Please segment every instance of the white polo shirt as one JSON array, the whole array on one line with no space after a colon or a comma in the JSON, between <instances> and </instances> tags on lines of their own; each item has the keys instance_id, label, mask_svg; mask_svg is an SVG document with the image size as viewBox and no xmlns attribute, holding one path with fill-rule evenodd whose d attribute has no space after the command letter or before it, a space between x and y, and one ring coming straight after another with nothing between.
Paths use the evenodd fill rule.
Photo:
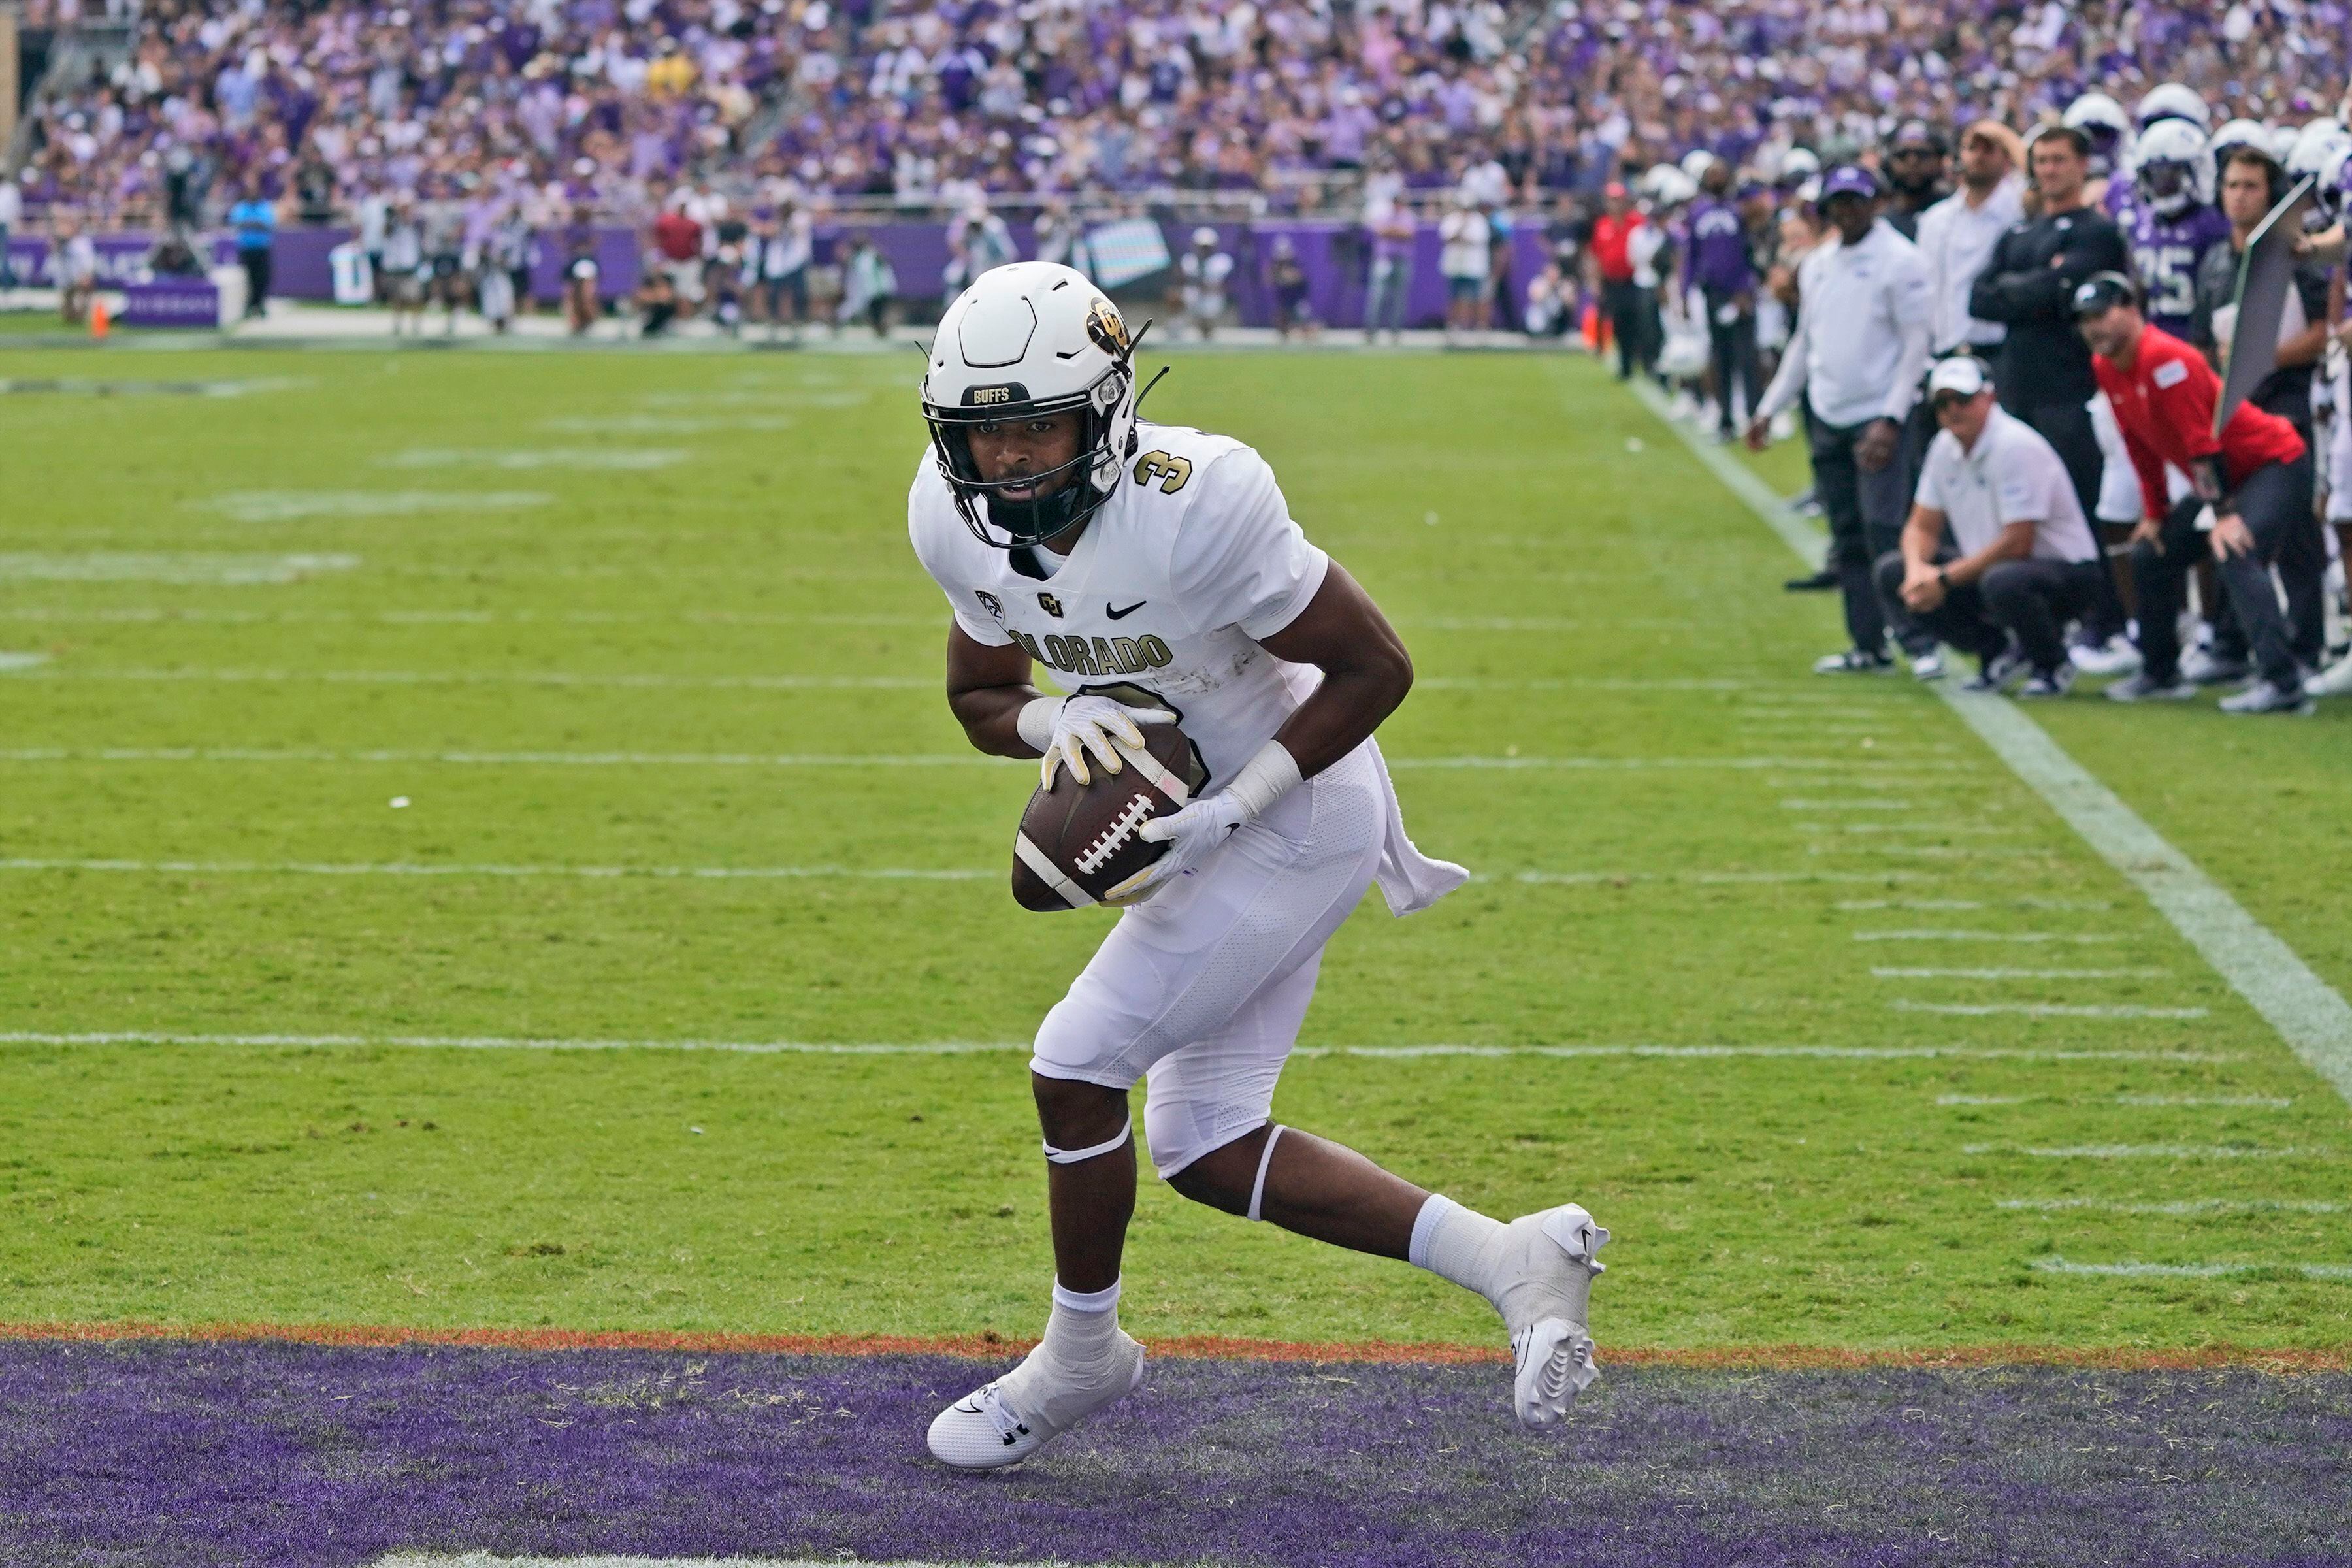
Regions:
<instances>
[{"instance_id":1,"label":"white polo shirt","mask_svg":"<svg viewBox=\"0 0 2352 1568\"><path fill-rule=\"evenodd\" d=\"M1964 190L1929 206L1919 216L1916 244L1928 268L1934 295L1932 346L1937 354L1946 354L1964 346L1988 347L2000 342L2006 334L2005 325L1970 316L1968 307L1973 283L1989 265L1997 242L2011 226L2024 220L2021 177L2011 175L1993 190L1980 205L1971 205Z\"/></svg>"},{"instance_id":2,"label":"white polo shirt","mask_svg":"<svg viewBox=\"0 0 2352 1568\"><path fill-rule=\"evenodd\" d=\"M1971 451L1964 451L1951 431L1940 430L1928 447L1915 498L1918 504L1944 512L1951 537L1962 554L1972 554L1989 545L2007 525L2020 521L2035 522L2032 559L2074 563L2096 561L2099 553L2062 458L2037 430L1994 405Z\"/></svg>"}]
</instances>

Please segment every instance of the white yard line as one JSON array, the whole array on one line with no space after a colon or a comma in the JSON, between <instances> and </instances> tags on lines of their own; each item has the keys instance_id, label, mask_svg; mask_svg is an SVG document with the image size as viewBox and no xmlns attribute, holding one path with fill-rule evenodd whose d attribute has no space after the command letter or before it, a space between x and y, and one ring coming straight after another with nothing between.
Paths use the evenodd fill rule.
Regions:
<instances>
[{"instance_id":1,"label":"white yard line","mask_svg":"<svg viewBox=\"0 0 2352 1568\"><path fill-rule=\"evenodd\" d=\"M225 876L424 877L502 879L559 878L744 880L855 879L927 881L976 881L1006 876L1004 869L957 868L856 868L834 865L743 867L620 867L548 864L158 860L104 858L69 859L0 858L0 872L69 872Z\"/></svg>"},{"instance_id":2,"label":"white yard line","mask_svg":"<svg viewBox=\"0 0 2352 1568\"><path fill-rule=\"evenodd\" d=\"M1857 931L1852 933L1855 942L1916 942L1939 941L2019 943L2109 943L2125 940L2118 934L2032 931L2008 932L1975 930L1906 929L1903 930Z\"/></svg>"},{"instance_id":3,"label":"white yard line","mask_svg":"<svg viewBox=\"0 0 2352 1568\"><path fill-rule=\"evenodd\" d=\"M91 1032L0 1031L0 1046L103 1047L120 1045L233 1046L279 1047L380 1047L562 1051L673 1050L820 1056L949 1055L1029 1050L1029 1042L844 1043L653 1038L624 1039L516 1037L121 1030ZM2236 1055L2153 1050L2094 1050L1947 1047L1852 1047L1801 1046L1539 1045L1509 1046L1431 1045L1301 1047L1294 1056L1378 1059L1546 1058L1744 1058L1867 1060L2156 1061L2208 1064L2239 1060Z\"/></svg>"},{"instance_id":4,"label":"white yard line","mask_svg":"<svg viewBox=\"0 0 2352 1568\"><path fill-rule=\"evenodd\" d=\"M1996 906L2042 910L2072 910L2105 911L2115 907L2107 900L2071 900L2022 897L2003 900L1986 900L1954 899L1930 900L1842 900L1835 906L1839 910L1853 912L1885 910L1934 911L1979 910Z\"/></svg>"},{"instance_id":5,"label":"white yard line","mask_svg":"<svg viewBox=\"0 0 2352 1568\"><path fill-rule=\"evenodd\" d=\"M2168 1019L2182 1020L2209 1017L2210 1010L2201 1006L2170 1006L2127 1005L2070 1005L2040 1003L1994 1004L1933 1003L1906 998L1888 1003L1891 1010L1906 1013L1973 1017L2005 1016L2038 1018L2143 1020Z\"/></svg>"},{"instance_id":6,"label":"white yard line","mask_svg":"<svg viewBox=\"0 0 2352 1568\"><path fill-rule=\"evenodd\" d=\"M345 553L239 553L189 552L0 552L0 583L28 581L58 582L144 582L187 585L238 586L289 584L321 573L351 571L362 564L359 555Z\"/></svg>"},{"instance_id":7,"label":"white yard line","mask_svg":"<svg viewBox=\"0 0 2352 1568\"><path fill-rule=\"evenodd\" d=\"M20 746L0 749L0 763L441 763L475 766L895 767L1034 765L1034 762L971 752L929 753L809 753L488 751L234 747L112 747L81 748ZM1391 771L1744 771L1848 767L1842 762L1763 757L1465 756L1388 757Z\"/></svg>"},{"instance_id":8,"label":"white yard line","mask_svg":"<svg viewBox=\"0 0 2352 1568\"><path fill-rule=\"evenodd\" d=\"M468 513L530 509L551 503L553 495L536 491L435 491L407 490L259 490L233 492L188 505L220 513L236 522L274 523L317 518L351 520L411 516L454 511Z\"/></svg>"},{"instance_id":9,"label":"white yard line","mask_svg":"<svg viewBox=\"0 0 2352 1568\"><path fill-rule=\"evenodd\" d=\"M47 653L37 651L0 651L0 672L13 672L27 670L47 662L50 657Z\"/></svg>"},{"instance_id":10,"label":"white yard line","mask_svg":"<svg viewBox=\"0 0 2352 1568\"><path fill-rule=\"evenodd\" d=\"M2276 1031L2310 1068L2352 1102L2352 1005L2231 896L2060 747L2039 725L2005 698L1960 690L1957 681L1933 682L1937 693L2012 771L2048 803L2109 865L2132 882L2168 921ZM1655 390L1637 381L1634 391L1675 437L1803 561L1818 562L1822 543L1820 532L1789 509L1754 472L1667 416Z\"/></svg>"},{"instance_id":11,"label":"white yard line","mask_svg":"<svg viewBox=\"0 0 2352 1568\"><path fill-rule=\"evenodd\" d=\"M2072 1208L2087 1208L2095 1213L2149 1213L2174 1217L2192 1217L2209 1213L2343 1213L2346 1204L2333 1204L2326 1199L2173 1199L2147 1205L2129 1199L1999 1199L1993 1208L2019 1208L2034 1213L2064 1213Z\"/></svg>"},{"instance_id":12,"label":"white yard line","mask_svg":"<svg viewBox=\"0 0 2352 1568\"><path fill-rule=\"evenodd\" d=\"M2066 1275L2091 1276L2175 1278L2220 1278L2252 1272L2275 1270L2298 1273L2308 1279L2352 1280L2352 1265L2284 1261L2172 1264L2136 1261L2100 1263L2074 1262L2057 1256L2034 1259L2030 1266L2037 1271Z\"/></svg>"},{"instance_id":13,"label":"white yard line","mask_svg":"<svg viewBox=\"0 0 2352 1568\"><path fill-rule=\"evenodd\" d=\"M2293 1105L2292 1098L2263 1096L2172 1096L2116 1094L2099 1102L2137 1109L2208 1108L2287 1110ZM1937 1097L1937 1106L1960 1107L2024 1104L2035 1097L1946 1094ZM2063 1100L2047 1096L2039 1098L2054 1103L2079 1104L2091 1103L2078 1097Z\"/></svg>"},{"instance_id":14,"label":"white yard line","mask_svg":"<svg viewBox=\"0 0 2352 1568\"><path fill-rule=\"evenodd\" d=\"M2200 1145L2170 1143L2154 1144L2101 1144L2047 1147L2031 1147L1993 1143L1965 1144L1961 1152L1967 1155L2014 1154L2041 1159L2132 1160L2138 1159L2189 1160L2203 1159L2301 1159L2332 1161L2338 1156L2331 1148L2291 1146L2270 1148L2232 1144Z\"/></svg>"},{"instance_id":15,"label":"white yard line","mask_svg":"<svg viewBox=\"0 0 2352 1568\"><path fill-rule=\"evenodd\" d=\"M2163 978L2169 973L2159 967L2073 968L1972 967L1904 967L1878 966L1870 971L1874 977L1884 979L1960 979L1995 982L2015 980L2100 980Z\"/></svg>"}]
</instances>

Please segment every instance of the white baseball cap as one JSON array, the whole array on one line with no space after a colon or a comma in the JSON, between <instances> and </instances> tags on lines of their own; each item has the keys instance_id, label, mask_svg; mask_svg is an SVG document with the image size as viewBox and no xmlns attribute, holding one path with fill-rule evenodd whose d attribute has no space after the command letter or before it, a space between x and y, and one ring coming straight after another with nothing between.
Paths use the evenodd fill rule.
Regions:
<instances>
[{"instance_id":1,"label":"white baseball cap","mask_svg":"<svg viewBox=\"0 0 2352 1568\"><path fill-rule=\"evenodd\" d=\"M1983 362L1972 356L1958 355L1937 363L1928 379L1928 395L1930 399L1948 393L1972 398L1990 385L1990 380Z\"/></svg>"}]
</instances>

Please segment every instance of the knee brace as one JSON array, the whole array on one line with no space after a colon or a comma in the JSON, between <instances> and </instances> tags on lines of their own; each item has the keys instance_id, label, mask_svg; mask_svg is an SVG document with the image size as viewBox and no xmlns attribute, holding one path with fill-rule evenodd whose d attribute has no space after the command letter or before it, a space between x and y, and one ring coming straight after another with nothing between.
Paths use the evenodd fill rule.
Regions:
<instances>
[{"instance_id":1,"label":"knee brace","mask_svg":"<svg viewBox=\"0 0 2352 1568\"><path fill-rule=\"evenodd\" d=\"M1132 1134L1132 1116L1123 1121L1120 1131L1109 1140L1077 1150L1061 1150L1047 1141L1042 1144L1045 1156L1050 1163L1059 1164L1074 1164L1113 1152L1127 1144Z\"/></svg>"}]
</instances>

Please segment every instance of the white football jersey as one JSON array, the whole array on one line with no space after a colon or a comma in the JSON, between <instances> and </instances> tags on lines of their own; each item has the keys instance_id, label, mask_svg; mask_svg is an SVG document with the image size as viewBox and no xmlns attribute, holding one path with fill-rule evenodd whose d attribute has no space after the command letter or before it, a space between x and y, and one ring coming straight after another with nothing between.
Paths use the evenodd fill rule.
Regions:
<instances>
[{"instance_id":1,"label":"white football jersey","mask_svg":"<svg viewBox=\"0 0 2352 1568\"><path fill-rule=\"evenodd\" d=\"M1323 583L1329 559L1292 519L1269 465L1244 443L1191 428L1139 422L1137 446L1115 493L1093 516L1066 561L1042 580L1018 571L1010 552L972 538L929 449L921 458L908 498L910 539L920 562L945 594L959 624L971 638L992 647L1018 643L1066 695L1097 690L1140 703L1145 693L1176 712L1211 773L1210 789L1222 786L1257 752L1321 679L1318 669L1281 660L1260 646L1302 613Z\"/></svg>"}]
</instances>

